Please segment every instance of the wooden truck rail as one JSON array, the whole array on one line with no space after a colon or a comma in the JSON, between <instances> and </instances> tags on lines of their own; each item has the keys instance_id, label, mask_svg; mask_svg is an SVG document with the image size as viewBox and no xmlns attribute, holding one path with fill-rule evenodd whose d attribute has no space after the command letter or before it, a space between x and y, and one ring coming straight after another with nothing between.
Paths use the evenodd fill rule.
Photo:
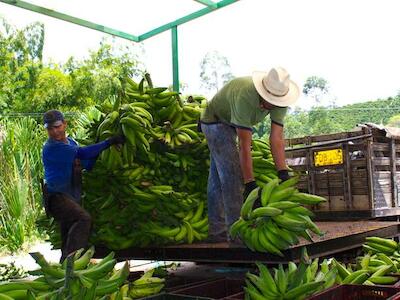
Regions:
<instances>
[{"instance_id":1,"label":"wooden truck rail","mask_svg":"<svg viewBox=\"0 0 400 300\"><path fill-rule=\"evenodd\" d=\"M302 191L322 196L328 198L327 202L312 208L317 214L318 219L328 220L370 218L385 216L396 216L400 214L398 189L400 166L400 136L389 136L386 130L369 126L364 126L358 130L333 134L290 139L286 140L287 147L286 149L287 163L300 177L298 188Z\"/></svg>"}]
</instances>

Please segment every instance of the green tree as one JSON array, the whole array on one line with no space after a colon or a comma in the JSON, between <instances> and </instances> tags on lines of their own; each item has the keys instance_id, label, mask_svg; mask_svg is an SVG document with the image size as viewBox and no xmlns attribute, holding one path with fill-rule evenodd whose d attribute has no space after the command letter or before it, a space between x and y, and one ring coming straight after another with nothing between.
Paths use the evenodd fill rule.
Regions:
<instances>
[{"instance_id":1,"label":"green tree","mask_svg":"<svg viewBox=\"0 0 400 300\"><path fill-rule=\"evenodd\" d=\"M132 77L137 77L145 72L145 68L138 59L139 55L144 51L142 47L131 44L126 46L118 46L113 42L104 39L97 50L90 51L89 57L81 61L76 60L72 56L62 67L63 71L71 77L72 87L72 97L81 99L76 103L89 104L99 103L103 102L113 95L116 95L121 89L121 79L127 76Z\"/></svg>"},{"instance_id":2,"label":"green tree","mask_svg":"<svg viewBox=\"0 0 400 300\"><path fill-rule=\"evenodd\" d=\"M338 132L345 130L341 123L336 122L330 113L330 109L323 107L315 107L309 112L308 119L308 127L311 129L309 135L314 135L327 134L331 133Z\"/></svg>"},{"instance_id":3,"label":"green tree","mask_svg":"<svg viewBox=\"0 0 400 300\"><path fill-rule=\"evenodd\" d=\"M262 138L268 140L271 127L271 122L270 124L269 120L265 120L262 122L253 127L253 136L256 138Z\"/></svg>"},{"instance_id":4,"label":"green tree","mask_svg":"<svg viewBox=\"0 0 400 300\"><path fill-rule=\"evenodd\" d=\"M38 76L42 67L41 62L41 58L43 46L43 24L39 23L35 23L26 27L21 29L17 29L8 23L5 19L1 19L0 22L0 112L11 110L16 103L26 101L30 98Z\"/></svg>"},{"instance_id":5,"label":"green tree","mask_svg":"<svg viewBox=\"0 0 400 300\"><path fill-rule=\"evenodd\" d=\"M79 102L79 98L72 97L73 92L71 78L54 65L53 68L46 67L42 69L38 77L36 87L30 101L28 101L28 105L24 105L24 108L19 110L44 112L50 109L58 108L60 109L64 107L68 108L75 107L83 107ZM16 107L17 111L18 107Z\"/></svg>"},{"instance_id":6,"label":"green tree","mask_svg":"<svg viewBox=\"0 0 400 300\"><path fill-rule=\"evenodd\" d=\"M322 97L328 93L329 92L329 88L328 83L324 78L315 76L312 76L307 78L305 83L303 86L303 94L307 96L312 98L315 102L316 105L320 105Z\"/></svg>"},{"instance_id":7,"label":"green tree","mask_svg":"<svg viewBox=\"0 0 400 300\"><path fill-rule=\"evenodd\" d=\"M201 70L200 74L201 84L206 90L211 91L217 92L223 85L229 81L234 77L232 73L231 67L228 59L217 51L213 51L207 53L201 61L200 66Z\"/></svg>"},{"instance_id":8,"label":"green tree","mask_svg":"<svg viewBox=\"0 0 400 300\"><path fill-rule=\"evenodd\" d=\"M308 120L308 112L305 111L297 107L294 111L289 113L285 118L284 133L285 131L285 138L289 138L300 137L305 136L310 134Z\"/></svg>"},{"instance_id":9,"label":"green tree","mask_svg":"<svg viewBox=\"0 0 400 300\"><path fill-rule=\"evenodd\" d=\"M390 127L400 127L400 114L396 114L398 115L391 116L386 125Z\"/></svg>"},{"instance_id":10,"label":"green tree","mask_svg":"<svg viewBox=\"0 0 400 300\"><path fill-rule=\"evenodd\" d=\"M36 22L32 24L27 26L24 31L25 38L27 42L28 52L31 59L35 60L42 61L43 54L44 40L44 24L42 23Z\"/></svg>"},{"instance_id":11,"label":"green tree","mask_svg":"<svg viewBox=\"0 0 400 300\"><path fill-rule=\"evenodd\" d=\"M90 105L104 101L121 91L121 78L138 76L145 71L138 59L139 54L144 53L141 45L126 44L118 47L113 40L104 39L100 44L99 48L90 52L88 57L82 60L77 60L72 57L63 65L52 63L43 64L42 59L44 37L45 33L43 24L37 22L19 30L1 18L0 23L0 113L15 112L42 112L51 108L55 108L67 110L81 110Z\"/></svg>"}]
</instances>

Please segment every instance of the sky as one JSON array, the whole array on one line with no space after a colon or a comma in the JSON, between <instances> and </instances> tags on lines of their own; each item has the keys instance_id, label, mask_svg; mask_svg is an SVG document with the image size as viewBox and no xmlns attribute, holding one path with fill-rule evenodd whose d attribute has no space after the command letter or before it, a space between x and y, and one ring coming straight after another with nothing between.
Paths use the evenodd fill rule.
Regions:
<instances>
[{"instance_id":1,"label":"sky","mask_svg":"<svg viewBox=\"0 0 400 300\"><path fill-rule=\"evenodd\" d=\"M267 71L272 67L281 66L288 70L292 78L301 88L308 76L318 76L328 80L331 95L322 102L335 98L338 105L342 105L396 95L400 90L399 72L400 68L400 45L398 19L400 1L396 0L247 0L241 0L224 8L179 26L178 30L180 81L188 84L190 93L200 93L200 62L207 52L216 50L227 58L231 65L234 76L248 76L255 70ZM133 34L138 35L203 7L200 3L189 0L87 0L26 0L34 3ZM0 2L0 13L8 22L21 27L38 20L45 24L45 38L44 59L63 63L70 56L81 58L88 56L88 49L96 49L105 34L69 23L5 4ZM167 31L143 42L145 56L141 58L151 75L155 84L159 86L169 86L172 82L171 34ZM309 107L310 99L302 96L298 103L300 107ZM131 43L116 37L116 43Z\"/></svg>"}]
</instances>

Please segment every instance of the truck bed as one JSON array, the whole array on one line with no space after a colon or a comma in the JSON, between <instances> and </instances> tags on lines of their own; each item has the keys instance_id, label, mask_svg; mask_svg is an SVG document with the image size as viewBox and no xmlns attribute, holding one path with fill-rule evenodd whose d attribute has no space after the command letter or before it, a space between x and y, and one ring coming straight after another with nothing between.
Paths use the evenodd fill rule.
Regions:
<instances>
[{"instance_id":1,"label":"truck bed","mask_svg":"<svg viewBox=\"0 0 400 300\"><path fill-rule=\"evenodd\" d=\"M158 247L136 248L130 248L116 251L116 257L121 260L140 259L167 261L221 262L244 263L258 261L262 261L266 263L284 263L290 261L298 261L303 246L307 247L308 252L311 257L321 257L335 254L360 247L368 236L391 237L397 237L400 233L400 222L376 221L348 221L344 222L315 222L325 234L321 237L314 235L313 237L314 243L301 239L299 244L294 246L283 252L284 258L267 253L253 252L241 244L233 245L226 243L201 243L174 245ZM110 250L101 246L96 246L96 257L104 257Z\"/></svg>"}]
</instances>

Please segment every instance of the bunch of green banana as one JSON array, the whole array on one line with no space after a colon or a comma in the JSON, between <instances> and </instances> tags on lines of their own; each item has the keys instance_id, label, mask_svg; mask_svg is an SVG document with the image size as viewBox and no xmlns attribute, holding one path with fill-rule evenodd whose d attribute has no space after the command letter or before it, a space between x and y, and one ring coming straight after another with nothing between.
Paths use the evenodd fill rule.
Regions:
<instances>
[{"instance_id":1,"label":"bunch of green banana","mask_svg":"<svg viewBox=\"0 0 400 300\"><path fill-rule=\"evenodd\" d=\"M96 264L90 262L95 250L91 248L84 253L82 249L75 252L70 262L72 267L72 274L68 275L67 268L67 259L62 265L58 264L51 264L47 262L43 255L37 252L30 254L41 268L31 273L40 276L33 280L16 280L3 283L0 283L0 299L67 299L87 300L104 299L133 299L129 292L134 289L135 283L133 281L131 286L127 279L130 272L128 262L127 262L118 270L113 269L116 263L113 252L112 252ZM154 282L158 281L158 290L151 293L158 293L163 287L164 280L157 277L151 277ZM149 291L147 295L151 294Z\"/></svg>"},{"instance_id":2,"label":"bunch of green banana","mask_svg":"<svg viewBox=\"0 0 400 300\"><path fill-rule=\"evenodd\" d=\"M205 206L204 202L200 202L200 203L196 210L192 210L188 213L180 212L175 213L175 217L181 218L181 223L174 227L169 227L161 226L156 223L147 223L148 231L165 240L166 243L170 242L177 243L186 243L190 244L195 241L199 241L207 238L208 234L208 216L203 216Z\"/></svg>"},{"instance_id":3,"label":"bunch of green banana","mask_svg":"<svg viewBox=\"0 0 400 300\"><path fill-rule=\"evenodd\" d=\"M192 123L175 127L169 122L165 122L164 126L158 126L153 128L151 132L154 138L155 138L170 146L173 149L180 146L187 144L192 144L198 142L202 142L199 134L197 131L197 123Z\"/></svg>"},{"instance_id":4,"label":"bunch of green banana","mask_svg":"<svg viewBox=\"0 0 400 300\"><path fill-rule=\"evenodd\" d=\"M357 258L355 264L350 264L346 266L335 260L333 265L338 271L337 283L350 284L359 284L372 285L376 284L383 285L387 284L390 285L398 281L398 277L390 274L397 274L400 269L400 254L398 251L398 243L391 239L387 239L379 237L366 237L366 243L362 245L366 255Z\"/></svg>"},{"instance_id":5,"label":"bunch of green banana","mask_svg":"<svg viewBox=\"0 0 400 300\"><path fill-rule=\"evenodd\" d=\"M257 185L261 187L274 179L278 178L276 169L274 161L271 153L270 146L267 142L260 139L253 139L252 144L252 152L253 170Z\"/></svg>"},{"instance_id":6,"label":"bunch of green banana","mask_svg":"<svg viewBox=\"0 0 400 300\"><path fill-rule=\"evenodd\" d=\"M285 271L281 263L278 268L274 268L270 271L266 266L260 263L256 263L258 267L259 275L247 273L246 286L244 287L246 299L263 300L288 299L304 299L313 294L333 286L335 283L337 273L335 269L328 270L325 260L320 269L318 263L318 257L311 262L303 259L298 265L290 261Z\"/></svg>"},{"instance_id":7,"label":"bunch of green banana","mask_svg":"<svg viewBox=\"0 0 400 300\"><path fill-rule=\"evenodd\" d=\"M153 277L154 269L152 269L146 272L138 279L132 282L132 284L129 290L129 296L133 299L145 297L159 293L163 288L164 286L165 279L157 277Z\"/></svg>"},{"instance_id":8,"label":"bunch of green banana","mask_svg":"<svg viewBox=\"0 0 400 300\"><path fill-rule=\"evenodd\" d=\"M23 278L28 276L28 273L22 268L15 265L15 262L12 262L8 264L0 264L0 282L12 279L16 279Z\"/></svg>"},{"instance_id":9,"label":"bunch of green banana","mask_svg":"<svg viewBox=\"0 0 400 300\"><path fill-rule=\"evenodd\" d=\"M369 252L373 253L371 254L382 253L391 256L395 254L400 256L399 251L399 244L395 241L391 239L387 239L378 237L367 237L365 242L362 247L363 247L364 251Z\"/></svg>"},{"instance_id":10,"label":"bunch of green banana","mask_svg":"<svg viewBox=\"0 0 400 300\"><path fill-rule=\"evenodd\" d=\"M336 282L339 284L356 284L373 285L377 284L382 285L391 285L398 281L398 277L390 276L390 273L397 272L396 263L384 254L373 255L368 254L358 259L357 265L354 268L350 265L346 267L346 266L335 260L333 266L338 272L338 276Z\"/></svg>"},{"instance_id":11,"label":"bunch of green banana","mask_svg":"<svg viewBox=\"0 0 400 300\"><path fill-rule=\"evenodd\" d=\"M297 182L297 178L292 178L280 184L278 179L273 179L261 188L254 189L248 196L242 206L239 219L230 227L230 235L234 238L238 235L251 251L268 252L276 255L283 256L282 251L298 243L300 236L312 242L311 231L318 235L322 234L318 227L311 219L313 213L301 204L317 204L326 200L322 197L298 192L295 186ZM260 202L261 206L253 209L256 200Z\"/></svg>"}]
</instances>

